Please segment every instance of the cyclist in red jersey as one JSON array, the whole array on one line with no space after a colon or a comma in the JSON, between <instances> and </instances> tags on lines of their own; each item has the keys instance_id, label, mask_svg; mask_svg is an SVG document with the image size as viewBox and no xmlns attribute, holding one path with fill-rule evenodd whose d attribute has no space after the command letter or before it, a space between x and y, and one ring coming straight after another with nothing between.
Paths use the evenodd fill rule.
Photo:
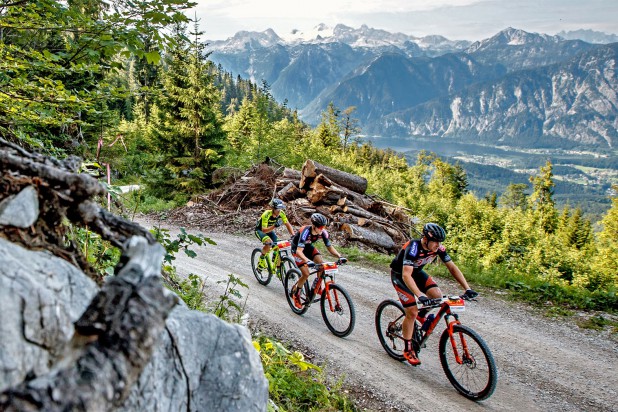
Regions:
<instances>
[{"instance_id":1,"label":"cyclist in red jersey","mask_svg":"<svg viewBox=\"0 0 618 412\"><path fill-rule=\"evenodd\" d=\"M391 263L391 280L405 312L405 318L402 323L403 328L402 333L406 346L403 355L410 364L417 365L421 363L412 347L412 339L414 323L418 314L418 309L416 305L416 298L422 304L428 303L430 299L439 298L443 296L441 291L433 279L423 270L424 266L439 257L446 266L451 274L463 288L467 297L472 299L479 294L470 288L463 274L450 257L441 243L445 240L446 234L443 228L434 223L428 223L424 226L421 239L411 240L404 244L397 256Z\"/></svg>"},{"instance_id":2,"label":"cyclist in red jersey","mask_svg":"<svg viewBox=\"0 0 618 412\"><path fill-rule=\"evenodd\" d=\"M301 272L301 276L291 290L291 295L297 308L302 308L299 293L310 275L309 268L315 266L315 263L322 263L324 262L318 249L314 247L314 243L322 239L329 253L340 260L344 259L332 245L328 233L325 228L328 222L326 217L319 213L313 213L310 218L311 225L302 226L292 239L292 252L295 258L296 263Z\"/></svg>"}]
</instances>

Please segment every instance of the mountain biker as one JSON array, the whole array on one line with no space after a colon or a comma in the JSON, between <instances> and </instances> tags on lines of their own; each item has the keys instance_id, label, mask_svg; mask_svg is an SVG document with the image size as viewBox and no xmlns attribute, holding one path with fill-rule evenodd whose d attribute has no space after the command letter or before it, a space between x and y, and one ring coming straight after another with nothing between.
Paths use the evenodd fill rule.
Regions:
<instances>
[{"instance_id":1,"label":"mountain biker","mask_svg":"<svg viewBox=\"0 0 618 412\"><path fill-rule=\"evenodd\" d=\"M405 347L403 355L408 362L413 365L421 365L412 344L412 339L414 323L418 314L418 309L416 305L416 299L422 304L428 304L430 299L439 298L443 296L441 291L433 279L423 270L424 266L439 257L446 266L451 274L464 289L466 298L473 298L479 295L470 288L463 274L453 261L446 251L445 247L441 243L446 239L446 231L436 223L426 223L423 228L421 238L408 241L404 244L396 257L391 263L391 280L405 311L405 318L402 323L403 328L402 333L405 343Z\"/></svg>"},{"instance_id":2,"label":"mountain biker","mask_svg":"<svg viewBox=\"0 0 618 412\"><path fill-rule=\"evenodd\" d=\"M270 201L269 205L270 209L266 210L256 222L255 230L255 234L263 244L263 246L259 260L258 267L262 269L266 267L265 255L269 252L273 244L276 244L278 240L275 230L282 225L285 225L290 235L293 236L294 234L293 228L289 222L284 211L285 205L283 201L275 198Z\"/></svg>"},{"instance_id":3,"label":"mountain biker","mask_svg":"<svg viewBox=\"0 0 618 412\"><path fill-rule=\"evenodd\" d=\"M294 305L299 309L303 308L300 299L300 291L310 275L309 271L309 267L314 267L316 263L322 263L324 262L319 251L314 245L318 240L322 239L329 253L340 260L344 260L331 243L328 232L325 228L328 222L326 217L319 213L313 213L310 218L311 224L301 227L292 239L291 251L295 259L296 264L301 272L301 276L291 290L290 294L293 299Z\"/></svg>"}]
</instances>

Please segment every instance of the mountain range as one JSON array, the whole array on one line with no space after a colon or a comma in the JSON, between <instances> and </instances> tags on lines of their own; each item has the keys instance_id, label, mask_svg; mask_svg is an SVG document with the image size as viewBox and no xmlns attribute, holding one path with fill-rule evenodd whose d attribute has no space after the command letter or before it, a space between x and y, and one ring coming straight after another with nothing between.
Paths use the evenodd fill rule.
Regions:
<instances>
[{"instance_id":1,"label":"mountain range","mask_svg":"<svg viewBox=\"0 0 618 412\"><path fill-rule=\"evenodd\" d=\"M211 60L225 70L260 83L266 80L275 99L299 111L301 118L311 124L318 124L322 113L330 102L340 109L356 106L353 116L357 118L364 134L375 136L414 136L443 138L526 147L556 147L615 148L618 143L618 77L616 72L618 43L603 43L617 39L588 30L550 35L508 28L483 41L452 41L440 36L416 37L362 26L357 29L342 25L331 28L321 24L311 33L292 32L282 39L271 29L261 32L239 32L228 40L207 42Z\"/></svg>"}]
</instances>

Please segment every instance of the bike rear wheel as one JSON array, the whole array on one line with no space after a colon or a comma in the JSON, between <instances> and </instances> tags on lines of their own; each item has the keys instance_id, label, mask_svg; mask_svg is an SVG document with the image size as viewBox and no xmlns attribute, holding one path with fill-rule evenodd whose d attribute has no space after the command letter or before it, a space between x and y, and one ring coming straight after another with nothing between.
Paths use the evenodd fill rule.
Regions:
<instances>
[{"instance_id":1,"label":"bike rear wheel","mask_svg":"<svg viewBox=\"0 0 618 412\"><path fill-rule=\"evenodd\" d=\"M309 294L309 287L308 282L305 282L301 290L300 295L300 300L304 303L303 307L299 309L295 305L293 300L291 296L291 291L293 287L301 276L302 275L299 269L294 268L286 272L284 285L285 289L285 293L287 301L292 311L297 314L300 315L304 314L308 309L307 303Z\"/></svg>"},{"instance_id":2,"label":"bike rear wheel","mask_svg":"<svg viewBox=\"0 0 618 412\"><path fill-rule=\"evenodd\" d=\"M381 302L376 311L375 318L376 331L382 346L389 356L398 361L404 361L403 352L405 348L405 342L402 336L402 323L405 317L404 310L400 303L393 300L386 300Z\"/></svg>"},{"instance_id":3,"label":"bike rear wheel","mask_svg":"<svg viewBox=\"0 0 618 412\"><path fill-rule=\"evenodd\" d=\"M350 334L354 328L355 324L355 309L351 298L345 289L339 285L331 283L328 288L323 291L320 303L322 316L327 327L335 336L344 337Z\"/></svg>"},{"instance_id":4,"label":"bike rear wheel","mask_svg":"<svg viewBox=\"0 0 618 412\"><path fill-rule=\"evenodd\" d=\"M463 325L453 325L453 340L449 337L448 329L443 332L439 344L439 356L444 371L451 384L466 398L476 401L485 400L493 394L497 383L497 369L492 355L487 345L475 331ZM458 364L453 347L453 341L457 352L462 362ZM466 351L463 345L467 347Z\"/></svg>"},{"instance_id":5,"label":"bike rear wheel","mask_svg":"<svg viewBox=\"0 0 618 412\"><path fill-rule=\"evenodd\" d=\"M266 286L271 282L272 274L268 268L269 267L263 268L258 268L259 259L261 255L261 248L257 248L253 250L251 258L251 262L253 273L259 283Z\"/></svg>"}]
</instances>

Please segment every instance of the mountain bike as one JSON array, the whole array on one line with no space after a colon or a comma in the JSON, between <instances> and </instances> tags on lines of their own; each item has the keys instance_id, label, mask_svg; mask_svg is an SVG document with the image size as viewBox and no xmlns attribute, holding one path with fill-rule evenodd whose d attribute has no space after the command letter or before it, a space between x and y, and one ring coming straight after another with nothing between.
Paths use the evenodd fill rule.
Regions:
<instances>
[{"instance_id":1,"label":"mountain bike","mask_svg":"<svg viewBox=\"0 0 618 412\"><path fill-rule=\"evenodd\" d=\"M446 328L440 338L438 348L441 365L449 381L457 391L467 398L476 401L485 400L493 394L497 384L497 370L494 359L488 346L480 336L470 328L461 324L459 320L459 314L465 311L464 296L445 297L433 299L426 305L418 304L419 313L414 325L412 344L418 356L420 349L426 347L425 343L443 317L446 322ZM402 336L402 322L405 316L403 307L400 302L393 300L385 300L378 306L375 316L376 330L381 344L389 356L398 361L405 361L403 354L405 342Z\"/></svg>"},{"instance_id":2,"label":"mountain bike","mask_svg":"<svg viewBox=\"0 0 618 412\"><path fill-rule=\"evenodd\" d=\"M275 274L283 284L285 274L288 270L296 267L295 261L291 257L291 243L288 239L284 241L278 241L271 249L269 253L265 255L266 267L261 269L258 264L262 252L262 248L255 248L252 253L251 262L253 273L259 283L265 286L269 284L272 278Z\"/></svg>"},{"instance_id":3,"label":"mountain bike","mask_svg":"<svg viewBox=\"0 0 618 412\"><path fill-rule=\"evenodd\" d=\"M345 337L351 333L355 324L355 311L353 303L349 294L343 287L335 283L335 276L338 272L338 266L346 262L344 257L335 262L325 262L320 264L316 263L310 271L310 276L317 275L310 288L309 281L305 282L300 293L302 308L296 307L291 296L291 290L301 276L301 271L297 268L293 268L287 271L284 284L288 303L293 312L299 315L304 314L313 303L320 301L321 313L324 321L329 330L336 336Z\"/></svg>"}]
</instances>

